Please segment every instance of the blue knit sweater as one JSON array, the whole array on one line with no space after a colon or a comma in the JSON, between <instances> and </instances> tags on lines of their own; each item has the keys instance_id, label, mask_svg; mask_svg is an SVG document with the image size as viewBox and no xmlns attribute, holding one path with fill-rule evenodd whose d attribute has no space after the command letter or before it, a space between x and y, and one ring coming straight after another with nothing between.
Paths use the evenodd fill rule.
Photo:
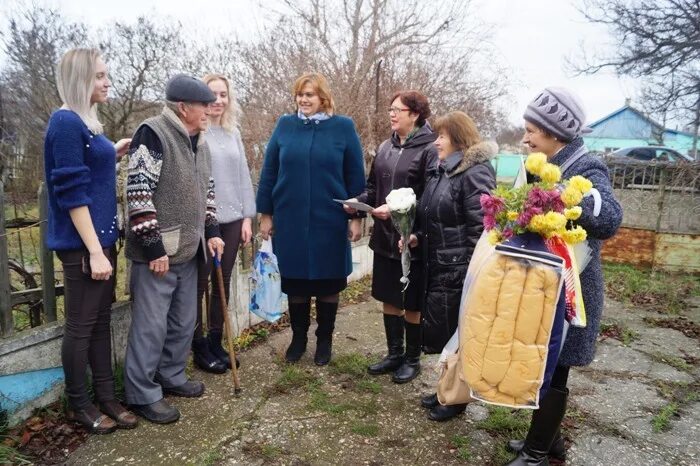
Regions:
<instances>
[{"instance_id":1,"label":"blue knit sweater","mask_svg":"<svg viewBox=\"0 0 700 466\"><path fill-rule=\"evenodd\" d=\"M83 248L84 244L73 224L69 214L71 209L87 205L101 246L105 248L113 246L118 239L116 196L116 153L113 143L103 135L96 135L91 132L79 116L71 110L60 109L52 114L48 126L45 139L44 156L45 177L49 203L47 245L50 250L63 250Z\"/></svg>"},{"instance_id":2,"label":"blue knit sweater","mask_svg":"<svg viewBox=\"0 0 700 466\"><path fill-rule=\"evenodd\" d=\"M352 198L362 193L365 187L365 179L362 149L352 119L337 114L326 120L302 120L296 115L285 115L280 118L267 146L256 199L258 212L273 215L273 248L278 260L281 275L286 278L299 279L335 279L347 277L352 271L351 252L347 234L348 218L341 205L333 200Z\"/></svg>"}]
</instances>

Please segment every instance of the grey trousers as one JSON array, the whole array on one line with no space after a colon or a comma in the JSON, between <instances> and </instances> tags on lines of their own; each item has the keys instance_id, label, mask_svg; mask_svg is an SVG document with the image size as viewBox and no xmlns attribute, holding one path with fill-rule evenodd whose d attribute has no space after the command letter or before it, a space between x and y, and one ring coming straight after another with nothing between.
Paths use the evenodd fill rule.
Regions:
<instances>
[{"instance_id":1,"label":"grey trousers","mask_svg":"<svg viewBox=\"0 0 700 466\"><path fill-rule=\"evenodd\" d=\"M126 401L130 404L151 404L163 398L162 387L172 388L188 382L185 370L196 320L196 308L198 261L196 256L188 262L171 266L167 274L160 279L150 271L147 263L133 263L130 285L133 299L132 306L132 320L129 333L125 361L125 385Z\"/></svg>"}]
</instances>

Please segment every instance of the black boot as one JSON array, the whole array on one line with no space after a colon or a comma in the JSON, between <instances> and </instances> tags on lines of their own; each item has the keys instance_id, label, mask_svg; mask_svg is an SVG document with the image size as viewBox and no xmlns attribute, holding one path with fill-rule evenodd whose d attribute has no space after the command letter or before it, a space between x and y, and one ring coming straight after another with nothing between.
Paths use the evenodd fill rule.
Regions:
<instances>
[{"instance_id":1,"label":"black boot","mask_svg":"<svg viewBox=\"0 0 700 466\"><path fill-rule=\"evenodd\" d=\"M421 406L427 409L432 409L438 406L439 406L438 396L437 393L435 393L421 397Z\"/></svg>"},{"instance_id":2,"label":"black boot","mask_svg":"<svg viewBox=\"0 0 700 466\"><path fill-rule=\"evenodd\" d=\"M211 353L206 337L200 337L193 339L192 343L193 361L198 368L206 372L221 374L226 372L226 367L216 356Z\"/></svg>"},{"instance_id":3,"label":"black boot","mask_svg":"<svg viewBox=\"0 0 700 466\"><path fill-rule=\"evenodd\" d=\"M378 363L368 366L367 370L370 375L379 375L389 373L394 371L400 367L404 360L404 323L405 319L401 316L392 315L384 313L383 317L388 350L388 355Z\"/></svg>"},{"instance_id":4,"label":"black boot","mask_svg":"<svg viewBox=\"0 0 700 466\"><path fill-rule=\"evenodd\" d=\"M229 369L231 368L231 364L230 357L227 350L222 347L222 330L210 330L207 336L210 352L216 357ZM236 356L236 368L240 367L240 362Z\"/></svg>"},{"instance_id":5,"label":"black boot","mask_svg":"<svg viewBox=\"0 0 700 466\"><path fill-rule=\"evenodd\" d=\"M294 303L296 302L289 302L289 309L290 323L293 333L292 340L286 352L285 358L287 362L297 362L305 352L308 339L307 333L310 325L310 302Z\"/></svg>"},{"instance_id":6,"label":"black boot","mask_svg":"<svg viewBox=\"0 0 700 466\"><path fill-rule=\"evenodd\" d=\"M317 342L314 360L315 364L319 366L327 365L330 361L332 352L332 339L337 311L338 307L338 303L316 301L316 318L318 326L315 333L317 337Z\"/></svg>"},{"instance_id":7,"label":"black boot","mask_svg":"<svg viewBox=\"0 0 700 466\"><path fill-rule=\"evenodd\" d=\"M514 460L506 466L545 466L549 465L548 455L560 429L560 425L565 413L568 394L568 389L551 388L540 402L540 408L534 411L529 430L522 449Z\"/></svg>"},{"instance_id":8,"label":"black boot","mask_svg":"<svg viewBox=\"0 0 700 466\"><path fill-rule=\"evenodd\" d=\"M428 418L431 420L441 422L446 421L455 417L464 412L466 408L466 403L461 404L447 405L441 405L439 404L431 409L428 414Z\"/></svg>"},{"instance_id":9,"label":"black boot","mask_svg":"<svg viewBox=\"0 0 700 466\"><path fill-rule=\"evenodd\" d=\"M405 322L406 338L406 346L405 359L403 363L394 373L392 377L392 381L399 384L409 382L417 377L420 373L421 335L421 324L414 324L409 322Z\"/></svg>"},{"instance_id":10,"label":"black boot","mask_svg":"<svg viewBox=\"0 0 700 466\"><path fill-rule=\"evenodd\" d=\"M564 438L559 430L555 436L555 439L548 453L548 456L562 462L566 462L566 450ZM515 453L520 453L524 446L525 442L524 440L510 440L507 445L508 450Z\"/></svg>"}]
</instances>

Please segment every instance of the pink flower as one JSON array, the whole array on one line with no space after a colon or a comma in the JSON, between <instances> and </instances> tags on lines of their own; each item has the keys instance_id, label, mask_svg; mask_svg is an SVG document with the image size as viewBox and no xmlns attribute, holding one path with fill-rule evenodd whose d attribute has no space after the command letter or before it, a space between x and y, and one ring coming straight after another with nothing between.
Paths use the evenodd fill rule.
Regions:
<instances>
[{"instance_id":1,"label":"pink flower","mask_svg":"<svg viewBox=\"0 0 700 466\"><path fill-rule=\"evenodd\" d=\"M526 204L525 209L528 205L534 207L545 208L548 203L550 199L549 193L545 191L538 187L534 187L528 192L528 197L525 204Z\"/></svg>"},{"instance_id":2,"label":"pink flower","mask_svg":"<svg viewBox=\"0 0 700 466\"><path fill-rule=\"evenodd\" d=\"M521 213L516 222L518 226L525 227L529 224L530 220L535 216L543 213L543 209L539 207L526 206L526 209Z\"/></svg>"},{"instance_id":3,"label":"pink flower","mask_svg":"<svg viewBox=\"0 0 700 466\"><path fill-rule=\"evenodd\" d=\"M493 215L489 214L485 214L483 220L483 224L485 229L487 230L491 230L496 227L496 223L495 218Z\"/></svg>"},{"instance_id":4,"label":"pink flower","mask_svg":"<svg viewBox=\"0 0 700 466\"><path fill-rule=\"evenodd\" d=\"M503 230L502 235L505 239L508 239L514 236L514 232L511 228L507 228Z\"/></svg>"},{"instance_id":5,"label":"pink flower","mask_svg":"<svg viewBox=\"0 0 700 466\"><path fill-rule=\"evenodd\" d=\"M480 201L482 209L485 215L489 215L494 216L500 212L504 207L504 201L497 197L487 194L482 194L480 197Z\"/></svg>"}]
</instances>

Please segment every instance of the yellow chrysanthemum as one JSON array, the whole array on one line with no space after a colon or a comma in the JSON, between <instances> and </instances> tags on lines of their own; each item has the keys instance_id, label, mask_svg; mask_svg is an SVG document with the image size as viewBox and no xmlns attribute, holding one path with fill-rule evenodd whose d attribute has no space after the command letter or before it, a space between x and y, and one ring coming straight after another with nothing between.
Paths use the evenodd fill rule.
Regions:
<instances>
[{"instance_id":1,"label":"yellow chrysanthemum","mask_svg":"<svg viewBox=\"0 0 700 466\"><path fill-rule=\"evenodd\" d=\"M533 232L540 233L540 234L544 233L547 229L545 218L545 215L541 214L532 216L528 225L528 229Z\"/></svg>"},{"instance_id":2,"label":"yellow chrysanthemum","mask_svg":"<svg viewBox=\"0 0 700 466\"><path fill-rule=\"evenodd\" d=\"M567 243L571 244L575 244L584 241L587 237L587 233L581 226L577 226L570 230L565 230L561 235L562 239Z\"/></svg>"},{"instance_id":3,"label":"yellow chrysanthemum","mask_svg":"<svg viewBox=\"0 0 700 466\"><path fill-rule=\"evenodd\" d=\"M539 176L541 168L547 163L547 156L543 153L539 152L537 153L533 153L528 156L525 162L525 166L526 170L532 174Z\"/></svg>"},{"instance_id":4,"label":"yellow chrysanthemum","mask_svg":"<svg viewBox=\"0 0 700 466\"><path fill-rule=\"evenodd\" d=\"M558 183L561 179L561 172L558 166L548 163L546 163L541 167L539 175L542 180L547 183Z\"/></svg>"},{"instance_id":5,"label":"yellow chrysanthemum","mask_svg":"<svg viewBox=\"0 0 700 466\"><path fill-rule=\"evenodd\" d=\"M545 223L548 230L553 232L561 230L565 228L567 220L563 214L556 212L550 211L545 214Z\"/></svg>"},{"instance_id":6,"label":"yellow chrysanthemum","mask_svg":"<svg viewBox=\"0 0 700 466\"><path fill-rule=\"evenodd\" d=\"M496 245L503 241L501 240L503 239L501 234L500 231L496 230L497 229L493 229L488 232L487 237L488 240L491 245Z\"/></svg>"},{"instance_id":7,"label":"yellow chrysanthemum","mask_svg":"<svg viewBox=\"0 0 700 466\"><path fill-rule=\"evenodd\" d=\"M582 201L583 195L580 190L571 187L567 187L561 194L561 198L566 207L572 207L577 206Z\"/></svg>"},{"instance_id":8,"label":"yellow chrysanthemum","mask_svg":"<svg viewBox=\"0 0 700 466\"><path fill-rule=\"evenodd\" d=\"M510 221L515 221L519 217L519 213L516 211L508 211L507 214L507 219Z\"/></svg>"},{"instance_id":9,"label":"yellow chrysanthemum","mask_svg":"<svg viewBox=\"0 0 700 466\"><path fill-rule=\"evenodd\" d=\"M579 206L573 206L575 207L568 208L564 210L564 214L567 220L576 220L581 216L582 212L582 208Z\"/></svg>"},{"instance_id":10,"label":"yellow chrysanthemum","mask_svg":"<svg viewBox=\"0 0 700 466\"><path fill-rule=\"evenodd\" d=\"M591 190L593 185L591 181L584 177L579 175L577 175L570 178L568 186L575 189L579 190L583 194L585 194Z\"/></svg>"}]
</instances>

